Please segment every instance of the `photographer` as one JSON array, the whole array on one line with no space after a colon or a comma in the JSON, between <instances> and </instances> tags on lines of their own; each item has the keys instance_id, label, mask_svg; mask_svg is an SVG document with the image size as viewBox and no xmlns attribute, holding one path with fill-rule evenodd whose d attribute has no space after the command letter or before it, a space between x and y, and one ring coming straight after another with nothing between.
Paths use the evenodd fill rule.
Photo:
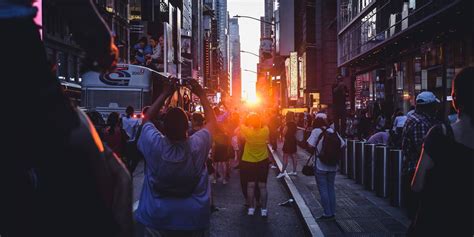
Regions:
<instances>
[{"instance_id":1,"label":"photographer","mask_svg":"<svg viewBox=\"0 0 474 237\"><path fill-rule=\"evenodd\" d=\"M6 126L4 132L8 135L2 146L4 154L14 154L8 159L2 159L0 185L3 192L8 193L0 196L0 236L130 236L132 232L132 195L130 176L121 162L101 140L94 126L83 112L72 105L70 100L65 95L48 61L38 27L33 20L38 10L32 6L33 0L1 0L0 5L0 30L2 34L0 46L8 58L2 57L1 64L2 78L16 78L12 80L4 80L4 87L15 93L3 93L2 101L9 103L10 113L17 115L14 126ZM117 61L118 51L110 30L96 9L94 1L86 0L48 0L48 4L54 5L66 24L61 24L85 53L84 65L103 72L114 68ZM10 47L13 45L21 45L21 47Z\"/></svg>"},{"instance_id":2,"label":"photographer","mask_svg":"<svg viewBox=\"0 0 474 237\"><path fill-rule=\"evenodd\" d=\"M136 221L145 226L143 236L204 236L208 229L210 222L210 189L208 179L208 174L205 164L212 145L211 135L216 123L216 118L203 90L196 80L191 80L189 84L191 91L199 97L203 106L207 123L203 128L188 137L188 117L182 108L170 108L164 116L163 121L163 134L149 121L158 115L166 99L172 95L177 89L177 80L172 80L165 83L163 92L148 110L143 122L143 129L138 141L138 148L144 156L146 162L144 183L138 208L135 213Z\"/></svg>"}]
</instances>

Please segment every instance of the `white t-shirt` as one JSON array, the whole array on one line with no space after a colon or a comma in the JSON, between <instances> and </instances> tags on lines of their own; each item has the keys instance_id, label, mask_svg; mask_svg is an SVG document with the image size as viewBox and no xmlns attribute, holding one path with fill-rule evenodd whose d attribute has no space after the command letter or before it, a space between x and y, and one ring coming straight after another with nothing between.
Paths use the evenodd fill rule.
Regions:
<instances>
[{"instance_id":1,"label":"white t-shirt","mask_svg":"<svg viewBox=\"0 0 474 237\"><path fill-rule=\"evenodd\" d=\"M135 118L129 117L131 118L125 117L123 117L122 120L122 127L127 134L131 140L133 140L135 136L135 134L139 125L139 120Z\"/></svg>"},{"instance_id":2,"label":"white t-shirt","mask_svg":"<svg viewBox=\"0 0 474 237\"><path fill-rule=\"evenodd\" d=\"M398 116L394 119L393 130L394 132L396 129L397 128L403 128L407 119L407 116L403 115L404 116Z\"/></svg>"},{"instance_id":3,"label":"white t-shirt","mask_svg":"<svg viewBox=\"0 0 474 237\"><path fill-rule=\"evenodd\" d=\"M313 147L315 146L317 141L319 137L322 132L322 129L318 128L316 128L312 130L311 134L307 140L308 144ZM335 166L327 165L323 163L318 159L316 161L316 167L318 170L325 171L330 171L334 172L337 171L337 165ZM318 152L321 152L322 146L324 139L324 137L322 137L318 144L316 148ZM341 142L341 148L345 146L345 142L339 134L337 134ZM333 133L336 131L332 128L328 128L326 131L329 133Z\"/></svg>"}]
</instances>

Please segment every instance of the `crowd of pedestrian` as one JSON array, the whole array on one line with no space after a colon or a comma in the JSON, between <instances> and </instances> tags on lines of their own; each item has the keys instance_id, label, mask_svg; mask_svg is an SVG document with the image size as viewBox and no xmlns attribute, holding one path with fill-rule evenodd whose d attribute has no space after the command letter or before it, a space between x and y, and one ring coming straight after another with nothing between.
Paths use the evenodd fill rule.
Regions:
<instances>
[{"instance_id":1,"label":"crowd of pedestrian","mask_svg":"<svg viewBox=\"0 0 474 237\"><path fill-rule=\"evenodd\" d=\"M267 181L272 160L267 144L274 149L282 149L284 156L284 167L278 177L296 175L297 127L312 130L306 142L314 151L313 169L324 212L319 221L333 221L337 213L335 180L342 149L345 145L343 137L353 136L377 143L390 144L390 137L396 137L392 145L403 150L404 158L403 173L406 185L408 215L412 221L408 236L471 236L474 232L473 204L474 110L474 67L465 68L455 76L452 88L453 103L457 116L455 123L445 123L435 116L439 101L433 93L426 91L417 95L414 109L405 114L397 111L389 122L386 115L378 114L373 121L368 110L357 111L354 116L346 118L345 101L347 90L339 76L333 88L335 101L332 119L325 113L287 113L283 122L278 112L231 110L225 103L211 106L201 85L192 79L187 88L200 99L205 114L195 113L191 114L179 107L169 107L166 102L178 89L178 83L173 79L164 83L161 94L150 107L143 108L141 119L134 119L134 108L128 107L123 117L114 112L109 114L106 122L97 112L89 111L87 115L73 106L61 91L46 61L43 44L33 18L36 12L28 1L20 5L15 1L2 1L0 15L0 28L11 36L2 38L2 45L22 45L2 66L18 73L15 80L6 80L4 86L13 88L20 87L26 91L11 98L29 107L12 108L14 113L19 115L15 123L23 126L6 126L4 132L9 135L4 144L4 154L9 154L9 159L2 159L2 190L8 191L0 197L0 236L132 236L135 228L135 236L208 236L212 206L212 182L220 177L224 185L231 178L229 161L234 160L240 170L240 180L248 216L254 216L258 208L262 217L269 216ZM55 1L70 24L74 34L94 66L102 70L110 70L117 63L117 51L108 27L97 13L93 1L78 1L71 4L60 1ZM163 38L142 39L135 47L134 59L137 64L159 68L163 58ZM132 176L140 159L144 162L144 180L137 209L132 217ZM25 54L32 63L27 71L17 63ZM286 173L289 159L293 162L293 172ZM32 98L43 106L30 106ZM35 126L31 126L31 114L35 115ZM278 148L279 139L284 144Z\"/></svg>"},{"instance_id":2,"label":"crowd of pedestrian","mask_svg":"<svg viewBox=\"0 0 474 237\"><path fill-rule=\"evenodd\" d=\"M349 115L346 121L347 130L337 130L342 134L346 134L348 138L363 140L369 143L388 146L393 149L401 149L403 154L402 174L403 178L405 206L411 225L408 231L409 236L446 236L456 232L466 236L473 233L473 205L472 192L474 188L472 178L466 178L465 174L471 173L474 168L472 161L474 148L472 115L474 100L473 94L474 88L474 67L468 67L459 72L455 78L452 86L453 110L446 118L440 117L439 108L440 101L431 91L423 91L417 95L415 105L410 107L406 114L400 109L396 109L389 120L386 116L387 112L376 102L372 112L373 118L369 117L369 110L359 110L353 115ZM325 209L327 196L324 192L320 190L321 199L326 215L332 214ZM342 117L337 109L333 111L335 118ZM446 217L456 217L455 221L446 220Z\"/></svg>"}]
</instances>

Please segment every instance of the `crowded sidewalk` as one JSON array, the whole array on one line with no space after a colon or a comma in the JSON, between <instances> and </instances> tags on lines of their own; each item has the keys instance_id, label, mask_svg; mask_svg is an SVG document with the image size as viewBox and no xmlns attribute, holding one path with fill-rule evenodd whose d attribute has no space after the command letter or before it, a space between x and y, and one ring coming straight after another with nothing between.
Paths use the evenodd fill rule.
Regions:
<instances>
[{"instance_id":1,"label":"crowded sidewalk","mask_svg":"<svg viewBox=\"0 0 474 237\"><path fill-rule=\"evenodd\" d=\"M390 206L389 200L377 197L373 192L366 191L362 185L355 184L355 181L347 178L348 177L339 173L336 176L335 186L336 194L336 221L316 221L319 227L325 236L404 236L410 222L402 209ZM320 200L319 194L314 176L306 176L299 172L297 176L290 176L298 191L300 193L314 218L315 219L323 214L323 209ZM311 154L300 147L298 147L297 155L298 159L298 166L297 170L301 171L303 166ZM279 143L274 157L281 160L283 155L281 148L283 144Z\"/></svg>"}]
</instances>

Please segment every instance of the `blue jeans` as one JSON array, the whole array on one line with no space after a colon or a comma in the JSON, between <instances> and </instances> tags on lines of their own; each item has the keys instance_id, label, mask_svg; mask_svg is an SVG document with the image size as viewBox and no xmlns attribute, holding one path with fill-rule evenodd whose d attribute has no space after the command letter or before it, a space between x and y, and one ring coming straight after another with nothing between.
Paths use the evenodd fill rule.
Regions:
<instances>
[{"instance_id":1,"label":"blue jeans","mask_svg":"<svg viewBox=\"0 0 474 237\"><path fill-rule=\"evenodd\" d=\"M336 202L335 191L335 180L336 172L324 171L316 169L315 172L315 176L317 184L321 198L321 203L323 207L324 211L324 216L331 216L335 215Z\"/></svg>"}]
</instances>

